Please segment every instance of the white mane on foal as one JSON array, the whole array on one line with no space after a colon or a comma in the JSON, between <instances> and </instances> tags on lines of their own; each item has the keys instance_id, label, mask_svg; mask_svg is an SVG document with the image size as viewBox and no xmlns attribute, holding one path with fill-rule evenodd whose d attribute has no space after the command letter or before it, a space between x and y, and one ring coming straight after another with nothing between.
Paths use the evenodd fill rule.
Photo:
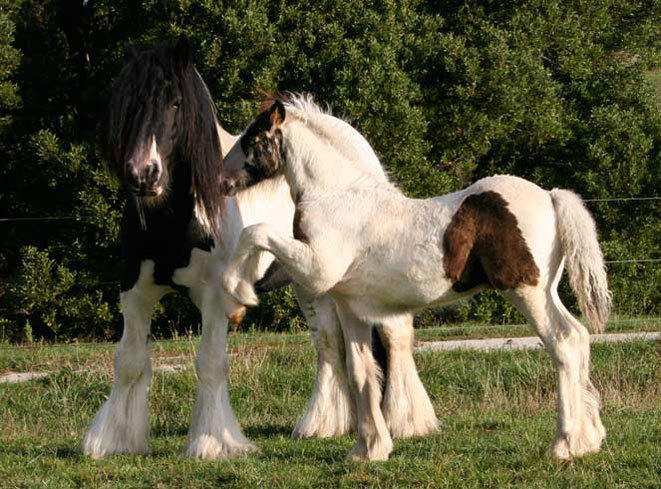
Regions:
<instances>
[{"instance_id":1,"label":"white mane on foal","mask_svg":"<svg viewBox=\"0 0 661 489\"><path fill-rule=\"evenodd\" d=\"M365 172L367 179L371 176L376 176L379 183L383 184L384 180L388 182L388 177L372 147L362 135L346 121L341 118L334 116L329 107L325 110L317 104L311 94L288 93L283 101L287 114L286 119L292 116L307 126L314 134L327 142L347 159L353 163L355 167Z\"/></svg>"}]
</instances>

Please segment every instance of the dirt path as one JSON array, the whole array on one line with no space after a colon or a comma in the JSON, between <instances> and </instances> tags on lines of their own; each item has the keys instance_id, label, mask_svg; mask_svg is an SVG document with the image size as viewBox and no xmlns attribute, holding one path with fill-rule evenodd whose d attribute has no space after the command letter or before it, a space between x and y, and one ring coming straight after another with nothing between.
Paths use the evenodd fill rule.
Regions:
<instances>
[{"instance_id":1,"label":"dirt path","mask_svg":"<svg viewBox=\"0 0 661 489\"><path fill-rule=\"evenodd\" d=\"M542 349L543 345L541 341L538 337L517 337L515 338L499 338L477 339L444 341L424 342L420 342L416 347L416 351L448 351L462 349L485 351L498 350L523 350ZM642 339L652 341L657 340L661 340L661 332L637 332L639 333L597 334L591 335L591 343L607 343L627 341L637 339Z\"/></svg>"}]
</instances>

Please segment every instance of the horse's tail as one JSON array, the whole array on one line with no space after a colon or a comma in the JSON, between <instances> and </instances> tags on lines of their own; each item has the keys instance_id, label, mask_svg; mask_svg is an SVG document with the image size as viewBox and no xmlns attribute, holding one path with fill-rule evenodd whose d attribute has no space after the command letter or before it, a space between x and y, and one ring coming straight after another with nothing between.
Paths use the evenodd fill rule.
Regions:
<instances>
[{"instance_id":1,"label":"horse's tail","mask_svg":"<svg viewBox=\"0 0 661 489\"><path fill-rule=\"evenodd\" d=\"M568 190L555 189L550 192L556 214L557 230L568 270L570 285L577 297L580 309L594 332L603 332L611 310L612 296L609 290L605 265L603 255L598 242L595 222L579 196Z\"/></svg>"}]
</instances>

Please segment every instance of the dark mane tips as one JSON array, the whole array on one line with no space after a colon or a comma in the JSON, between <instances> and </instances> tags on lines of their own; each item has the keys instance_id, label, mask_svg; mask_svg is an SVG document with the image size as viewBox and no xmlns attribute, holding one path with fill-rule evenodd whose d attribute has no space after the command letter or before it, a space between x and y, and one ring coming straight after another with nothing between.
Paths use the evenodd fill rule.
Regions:
<instances>
[{"instance_id":1,"label":"dark mane tips","mask_svg":"<svg viewBox=\"0 0 661 489\"><path fill-rule=\"evenodd\" d=\"M224 196L220 187L222 163L222 157L218 132L218 122L216 116L216 107L206 86L195 69L191 66L187 71L191 83L189 87L190 93L184 96L184 100L190 100L190 104L184 102L185 111L184 116L188 121L185 139L185 157L191 164L193 178L192 187L198 204L211 227L212 231L216 232L218 212L222 210Z\"/></svg>"},{"instance_id":2,"label":"dark mane tips","mask_svg":"<svg viewBox=\"0 0 661 489\"><path fill-rule=\"evenodd\" d=\"M217 215L222 208L224 196L220 187L222 157L217 125L216 108L209 92L201 77L191 64L183 73L182 80L183 105L185 125L184 146L184 158L190 162L192 171L192 188L199 208L203 213L213 232L217 231Z\"/></svg>"}]
</instances>

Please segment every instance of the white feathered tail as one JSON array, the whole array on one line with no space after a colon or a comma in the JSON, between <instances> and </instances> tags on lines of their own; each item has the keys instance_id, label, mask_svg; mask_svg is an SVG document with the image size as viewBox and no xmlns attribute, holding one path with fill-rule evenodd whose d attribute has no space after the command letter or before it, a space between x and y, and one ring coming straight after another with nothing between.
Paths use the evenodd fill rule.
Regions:
<instances>
[{"instance_id":1,"label":"white feathered tail","mask_svg":"<svg viewBox=\"0 0 661 489\"><path fill-rule=\"evenodd\" d=\"M558 232L566 262L571 287L576 294L581 312L587 319L593 332L603 332L611 310L612 296L609 290L606 269L603 256L598 241L595 222L580 197L571 191L559 189L553 189L550 193L554 205Z\"/></svg>"}]
</instances>

